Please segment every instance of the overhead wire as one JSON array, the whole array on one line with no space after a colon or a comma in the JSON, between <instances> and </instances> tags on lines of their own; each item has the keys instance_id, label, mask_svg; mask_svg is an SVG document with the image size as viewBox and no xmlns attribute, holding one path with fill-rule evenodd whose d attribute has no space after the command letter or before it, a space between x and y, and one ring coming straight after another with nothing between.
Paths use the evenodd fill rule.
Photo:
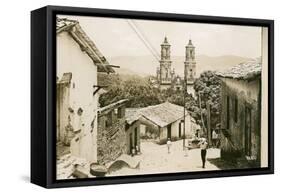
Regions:
<instances>
[{"instance_id":1,"label":"overhead wire","mask_svg":"<svg viewBox=\"0 0 281 194\"><path fill-rule=\"evenodd\" d=\"M140 33L139 27L134 24L132 20L127 20L127 22L132 29L136 34L141 41L142 41L145 46L157 61L161 60L160 59L159 55L155 50L147 39L145 39L142 33L141 31Z\"/></svg>"},{"instance_id":2,"label":"overhead wire","mask_svg":"<svg viewBox=\"0 0 281 194\"><path fill-rule=\"evenodd\" d=\"M157 50L156 48L155 50L155 48L151 43L144 32L142 30L137 23L133 20L131 20L131 21L138 30L144 39L154 52L160 60L160 56Z\"/></svg>"}]
</instances>

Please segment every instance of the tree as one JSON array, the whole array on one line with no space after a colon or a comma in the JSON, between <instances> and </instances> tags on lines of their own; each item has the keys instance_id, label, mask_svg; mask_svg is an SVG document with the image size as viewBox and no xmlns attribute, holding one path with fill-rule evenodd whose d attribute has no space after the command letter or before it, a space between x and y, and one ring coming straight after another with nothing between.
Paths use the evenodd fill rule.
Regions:
<instances>
[{"instance_id":1,"label":"tree","mask_svg":"<svg viewBox=\"0 0 281 194\"><path fill-rule=\"evenodd\" d=\"M145 107L162 103L166 101L182 106L186 105L185 106L191 115L200 126L203 126L201 115L201 109L203 114L204 126L207 126L206 120L207 116L207 101L210 105L211 113L211 128L215 128L218 123L220 123L220 114L221 110L220 101L220 97L221 83L219 78L211 71L206 71L201 74L199 78L195 81L194 85L195 95L197 96L196 100L191 94L186 94L185 99L185 103L183 96L184 92L175 90L171 88L166 90L161 90L155 87L149 82L149 78L147 77L144 78L139 76L120 75L116 74L106 75L106 77L99 77L98 81L102 81L109 86L105 89L108 91L100 96L99 100L101 107L108 105L122 99L128 99L127 107L136 108ZM200 110L199 97L200 93L201 104L201 108Z\"/></svg>"},{"instance_id":2,"label":"tree","mask_svg":"<svg viewBox=\"0 0 281 194\"><path fill-rule=\"evenodd\" d=\"M216 128L216 125L220 123L220 116L221 108L220 99L221 83L220 79L216 76L214 72L210 71L204 71L200 76L195 82L194 85L194 89L197 97L197 101L193 104L191 104L187 105L187 109L193 112L193 116L197 122L198 124L203 125L200 113L201 115L199 100L199 96L200 94L202 112L204 120L204 125L207 126L206 120L207 114L207 103L211 104L210 105L211 119L211 128Z\"/></svg>"},{"instance_id":3,"label":"tree","mask_svg":"<svg viewBox=\"0 0 281 194\"><path fill-rule=\"evenodd\" d=\"M138 76L133 76L129 77L127 76L124 78L117 74L117 77L115 74L115 76L111 78L110 75L107 78L107 82L108 86L107 91L106 93L101 95L99 99L99 100L101 107L102 107L115 102L122 99L128 99L127 107L136 108L149 106L158 104L162 102L162 97L158 89L151 86L147 78L143 78Z\"/></svg>"}]
</instances>

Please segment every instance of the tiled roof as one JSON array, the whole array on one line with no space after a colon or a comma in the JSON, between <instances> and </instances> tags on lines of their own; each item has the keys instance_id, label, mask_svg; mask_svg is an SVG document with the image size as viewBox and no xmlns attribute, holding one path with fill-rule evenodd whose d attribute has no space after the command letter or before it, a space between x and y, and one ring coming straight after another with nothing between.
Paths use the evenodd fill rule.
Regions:
<instances>
[{"instance_id":1,"label":"tiled roof","mask_svg":"<svg viewBox=\"0 0 281 194\"><path fill-rule=\"evenodd\" d=\"M62 32L68 32L71 37L78 43L82 51L87 53L87 55L91 58L94 63L98 67L98 71L101 72L114 73L113 69L109 64L105 57L103 56L94 43L87 35L83 30L79 24L79 22L75 20L71 20L66 18L57 18L56 27L56 31L58 35Z\"/></svg>"},{"instance_id":2,"label":"tiled roof","mask_svg":"<svg viewBox=\"0 0 281 194\"><path fill-rule=\"evenodd\" d=\"M168 125L182 118L183 118L183 111L184 111L182 106L180 106L167 102L161 104L147 107L140 110L140 114L145 118L151 121L155 124L161 127L167 126Z\"/></svg>"},{"instance_id":3,"label":"tiled roof","mask_svg":"<svg viewBox=\"0 0 281 194\"><path fill-rule=\"evenodd\" d=\"M260 76L261 74L262 66L260 60L252 60L242 63L241 63L235 66L230 69L223 72L217 72L216 74L221 77L237 79L246 80L250 80Z\"/></svg>"},{"instance_id":4,"label":"tiled roof","mask_svg":"<svg viewBox=\"0 0 281 194\"><path fill-rule=\"evenodd\" d=\"M142 108L126 108L125 113L125 117L128 124L132 124L133 122L137 120L142 116L140 112L140 109Z\"/></svg>"}]
</instances>

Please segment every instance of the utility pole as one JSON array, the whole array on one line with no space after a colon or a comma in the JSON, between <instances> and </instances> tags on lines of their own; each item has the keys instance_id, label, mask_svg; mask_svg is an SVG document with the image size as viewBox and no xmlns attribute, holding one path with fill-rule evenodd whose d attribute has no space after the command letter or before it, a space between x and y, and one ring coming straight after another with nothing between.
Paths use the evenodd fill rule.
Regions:
<instances>
[{"instance_id":1,"label":"utility pole","mask_svg":"<svg viewBox=\"0 0 281 194\"><path fill-rule=\"evenodd\" d=\"M184 116L184 120L183 133L183 150L185 150L185 135L186 137L185 132L186 128L185 130L186 124L186 106L185 108L186 104L186 77L185 75L184 82L183 95L184 107L183 105L184 109L183 116Z\"/></svg>"},{"instance_id":2,"label":"utility pole","mask_svg":"<svg viewBox=\"0 0 281 194\"><path fill-rule=\"evenodd\" d=\"M211 138L211 117L210 108L210 104L208 100L206 105L207 107L207 133L208 141L210 146L212 145Z\"/></svg>"}]
</instances>

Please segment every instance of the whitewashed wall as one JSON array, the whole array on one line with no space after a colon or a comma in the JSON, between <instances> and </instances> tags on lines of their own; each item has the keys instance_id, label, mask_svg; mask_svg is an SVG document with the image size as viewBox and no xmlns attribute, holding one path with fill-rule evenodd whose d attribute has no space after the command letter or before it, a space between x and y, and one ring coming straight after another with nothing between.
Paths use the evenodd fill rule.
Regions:
<instances>
[{"instance_id":1,"label":"whitewashed wall","mask_svg":"<svg viewBox=\"0 0 281 194\"><path fill-rule=\"evenodd\" d=\"M69 104L74 111L77 119L77 109L82 108L83 110L82 121L84 124L83 130L81 132L80 140L78 145L74 146L73 145L71 150L73 155L80 157L86 158L87 160L95 162L97 158L96 143L97 135L97 109L98 97L93 95L94 90L93 85L97 85L97 67L88 56L87 54L82 51L77 43L69 36L67 32L63 32L57 36L57 75L60 80L62 77L63 73L72 72L72 77L70 91ZM91 123L95 119L94 125L94 129L95 130L91 131ZM74 122L74 127L80 127L75 125L79 122Z\"/></svg>"},{"instance_id":2,"label":"whitewashed wall","mask_svg":"<svg viewBox=\"0 0 281 194\"><path fill-rule=\"evenodd\" d=\"M186 114L185 124L185 135L192 136L194 135L195 131L195 130L200 128L199 126L192 122L191 117L189 114ZM179 136L179 123L180 123L182 119L180 119L172 123L171 128L171 134L172 138L178 138ZM167 139L167 127L162 127L160 131L160 136L159 136L162 141L166 139ZM184 133L184 123L182 123L181 126L181 135L183 135Z\"/></svg>"}]
</instances>

